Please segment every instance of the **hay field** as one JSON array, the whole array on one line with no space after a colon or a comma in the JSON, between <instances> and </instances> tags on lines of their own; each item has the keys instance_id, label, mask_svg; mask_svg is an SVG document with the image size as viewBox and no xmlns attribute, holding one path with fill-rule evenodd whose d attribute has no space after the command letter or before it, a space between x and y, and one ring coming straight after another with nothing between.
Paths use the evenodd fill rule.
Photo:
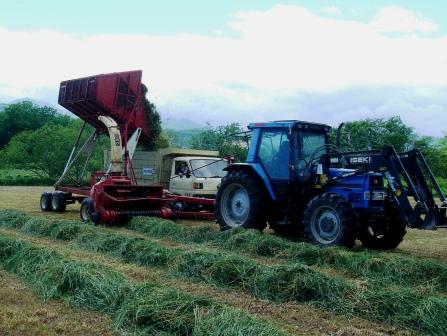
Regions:
<instances>
[{"instance_id":1,"label":"hay field","mask_svg":"<svg viewBox=\"0 0 447 336\"><path fill-rule=\"evenodd\" d=\"M0 335L30 334L95 334L228 335L402 335L424 334L442 335L447 333L447 243L447 232L440 230L433 232L410 230L404 243L390 254L365 251L358 247L353 251L338 249L321 249L302 242L292 242L275 236L268 231L265 235L250 231L218 232L214 223L182 221L176 223L157 219L134 219L127 228L111 228L81 224L78 220L79 205L69 205L65 214L41 213L38 202L41 192L52 189L41 187L0 187L0 208L19 211L0 211ZM26 318L31 310L42 312L34 318ZM85 315L96 318L85 318L83 323L75 323ZM20 325L25 326L22 333L16 333ZM70 322L85 329L70 327Z\"/></svg>"}]
</instances>

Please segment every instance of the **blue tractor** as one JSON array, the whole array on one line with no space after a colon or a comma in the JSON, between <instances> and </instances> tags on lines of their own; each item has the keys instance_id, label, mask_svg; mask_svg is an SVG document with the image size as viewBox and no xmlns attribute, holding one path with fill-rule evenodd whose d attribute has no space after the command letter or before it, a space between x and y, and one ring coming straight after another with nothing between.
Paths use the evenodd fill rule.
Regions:
<instances>
[{"instance_id":1,"label":"blue tractor","mask_svg":"<svg viewBox=\"0 0 447 336\"><path fill-rule=\"evenodd\" d=\"M308 241L321 246L339 246L352 247L358 238L366 247L380 249L392 249L398 246L403 239L407 227L433 229L446 226L446 200L423 156L417 149L398 154L392 146L377 150L342 153L337 145L328 143L329 125L298 121L277 121L263 123L252 123L248 127L251 132L251 140L246 163L236 163L229 166L216 196L215 217L222 230L240 227L263 230L267 225L279 235L292 236L304 235ZM340 126L337 136L337 143L340 138ZM439 200L435 203L435 194Z\"/></svg>"}]
</instances>

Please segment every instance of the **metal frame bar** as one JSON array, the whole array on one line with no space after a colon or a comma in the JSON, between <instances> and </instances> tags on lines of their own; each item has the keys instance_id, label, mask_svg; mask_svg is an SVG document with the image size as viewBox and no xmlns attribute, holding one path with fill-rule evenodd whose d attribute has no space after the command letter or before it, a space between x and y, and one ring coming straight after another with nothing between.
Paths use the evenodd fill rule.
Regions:
<instances>
[{"instance_id":1,"label":"metal frame bar","mask_svg":"<svg viewBox=\"0 0 447 336\"><path fill-rule=\"evenodd\" d=\"M82 182L82 178L86 170L88 164L92 156L94 147L95 147L96 141L98 138L98 134L99 133L95 132L92 140L88 145L87 149L86 147L87 157L85 163L81 172L79 175L78 180Z\"/></svg>"},{"instance_id":2,"label":"metal frame bar","mask_svg":"<svg viewBox=\"0 0 447 336\"><path fill-rule=\"evenodd\" d=\"M73 158L73 155L80 140L80 138L84 130L84 127L82 127L72 151L63 172L59 179L58 179L54 185L55 188L59 186L67 175L70 170L75 162L76 162L80 155L82 153L91 147L92 152L93 150L93 146L96 140L97 136L97 131L95 130L88 138L84 143L82 146L74 156ZM84 125L85 127L85 122Z\"/></svg>"}]
</instances>

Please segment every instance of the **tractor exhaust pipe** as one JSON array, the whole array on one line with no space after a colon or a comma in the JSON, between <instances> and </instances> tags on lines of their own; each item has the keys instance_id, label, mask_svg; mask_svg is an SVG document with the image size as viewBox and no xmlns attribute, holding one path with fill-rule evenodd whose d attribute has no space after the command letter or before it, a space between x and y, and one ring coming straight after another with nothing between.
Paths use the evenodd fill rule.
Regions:
<instances>
[{"instance_id":1,"label":"tractor exhaust pipe","mask_svg":"<svg viewBox=\"0 0 447 336\"><path fill-rule=\"evenodd\" d=\"M341 142L341 133L343 126L344 128L344 123L341 123L338 127L337 131L336 140L336 145L340 150Z\"/></svg>"}]
</instances>

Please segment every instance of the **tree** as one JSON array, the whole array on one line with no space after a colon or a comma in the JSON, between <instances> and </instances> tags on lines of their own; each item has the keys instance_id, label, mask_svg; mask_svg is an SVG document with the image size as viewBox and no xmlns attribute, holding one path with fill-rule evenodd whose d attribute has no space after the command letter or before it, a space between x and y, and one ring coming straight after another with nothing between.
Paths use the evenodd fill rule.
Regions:
<instances>
[{"instance_id":1,"label":"tree","mask_svg":"<svg viewBox=\"0 0 447 336\"><path fill-rule=\"evenodd\" d=\"M2 159L6 161L10 167L30 170L40 176L54 178L60 176L62 172L80 128L81 124L81 120L76 120L67 126L50 124L33 131L23 131L12 138L6 147L0 152ZM99 143L96 147L95 154L90 162L89 166L86 173L89 173L102 167L103 149L109 147L109 139L106 137L100 137ZM83 142L93 130L89 125L82 139ZM83 163L80 161L79 165L73 169L79 173Z\"/></svg>"},{"instance_id":2,"label":"tree","mask_svg":"<svg viewBox=\"0 0 447 336\"><path fill-rule=\"evenodd\" d=\"M240 124L234 123L225 126L209 127L198 134L193 136L190 141L191 148L209 150L218 150L221 156L235 154L237 160L245 160L247 153L247 147L245 143L239 139L238 139L231 135L242 132L243 130Z\"/></svg>"},{"instance_id":3,"label":"tree","mask_svg":"<svg viewBox=\"0 0 447 336\"><path fill-rule=\"evenodd\" d=\"M147 99L146 95L148 91L147 87L143 84L141 84L141 88L143 96L144 96L143 105L147 120L150 133L149 137L142 137L140 141L140 146L145 150L152 151L169 146L169 142L162 134L161 119L159 114L155 105Z\"/></svg>"},{"instance_id":4,"label":"tree","mask_svg":"<svg viewBox=\"0 0 447 336\"><path fill-rule=\"evenodd\" d=\"M393 145L397 151L402 151L408 148L412 145L415 135L412 128L405 125L399 116L395 116L388 119L384 119L380 118L376 119L367 119L345 123L342 133L341 149L344 151L355 151L369 149L380 149L387 145ZM336 130L332 130L330 137L332 143L335 143L335 136Z\"/></svg>"},{"instance_id":5,"label":"tree","mask_svg":"<svg viewBox=\"0 0 447 336\"><path fill-rule=\"evenodd\" d=\"M68 125L72 120L70 117L58 114L56 109L46 106L40 107L28 101L25 101L20 103L8 105L0 114L0 149L6 146L12 137L23 131L31 131L39 128L46 124L63 125Z\"/></svg>"}]
</instances>

